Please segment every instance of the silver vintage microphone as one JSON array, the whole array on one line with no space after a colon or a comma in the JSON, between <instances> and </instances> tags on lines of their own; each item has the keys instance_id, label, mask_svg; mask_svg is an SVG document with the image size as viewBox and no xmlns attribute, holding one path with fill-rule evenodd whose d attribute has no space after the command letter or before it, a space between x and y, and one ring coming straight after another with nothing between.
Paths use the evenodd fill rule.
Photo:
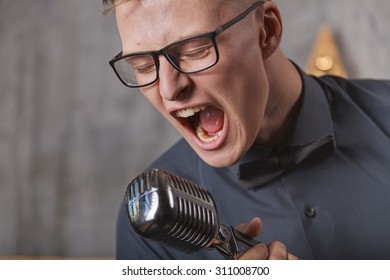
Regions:
<instances>
[{"instance_id":1,"label":"silver vintage microphone","mask_svg":"<svg viewBox=\"0 0 390 280\"><path fill-rule=\"evenodd\" d=\"M234 259L242 252L259 243L233 228L219 224L216 206L210 193L205 189L189 181L171 174L161 169L153 169L138 176L130 183L126 191L125 198L128 217L133 228L140 236L157 241L164 245L187 253L191 253L203 248L215 248L227 259Z\"/></svg>"}]
</instances>

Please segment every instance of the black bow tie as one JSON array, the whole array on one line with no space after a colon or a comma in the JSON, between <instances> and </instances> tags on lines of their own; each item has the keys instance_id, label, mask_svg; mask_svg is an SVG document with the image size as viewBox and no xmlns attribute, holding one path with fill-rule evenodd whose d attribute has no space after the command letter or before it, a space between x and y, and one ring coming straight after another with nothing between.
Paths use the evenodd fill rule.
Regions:
<instances>
[{"instance_id":1,"label":"black bow tie","mask_svg":"<svg viewBox=\"0 0 390 280\"><path fill-rule=\"evenodd\" d=\"M284 148L279 151L273 152L266 158L262 160L243 164L239 166L239 173L238 175L240 180L254 180L257 186L261 185L279 176L285 172L303 163L313 163L321 160L326 157L331 155L334 151L334 141L332 135L327 135L307 145L301 146L292 146Z\"/></svg>"}]
</instances>

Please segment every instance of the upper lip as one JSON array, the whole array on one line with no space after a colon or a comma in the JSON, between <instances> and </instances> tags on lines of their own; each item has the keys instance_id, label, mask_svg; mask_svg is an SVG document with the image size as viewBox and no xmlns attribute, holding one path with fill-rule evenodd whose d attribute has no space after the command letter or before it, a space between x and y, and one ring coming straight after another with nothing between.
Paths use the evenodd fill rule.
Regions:
<instances>
[{"instance_id":1,"label":"upper lip","mask_svg":"<svg viewBox=\"0 0 390 280\"><path fill-rule=\"evenodd\" d=\"M169 108L167 108L171 116L176 120L184 127L194 131L199 121L200 121L198 112L191 116L185 117L178 116L178 112L185 110L196 108L203 108L200 110L202 110L208 107L213 106L222 109L214 104L203 102L205 103L194 103L190 105L184 106L173 106Z\"/></svg>"},{"instance_id":2,"label":"upper lip","mask_svg":"<svg viewBox=\"0 0 390 280\"><path fill-rule=\"evenodd\" d=\"M194 116L194 115L203 110L207 107L205 106L195 106L197 107L192 107L185 109L179 110L175 112L176 116L180 118L185 118Z\"/></svg>"},{"instance_id":3,"label":"upper lip","mask_svg":"<svg viewBox=\"0 0 390 280\"><path fill-rule=\"evenodd\" d=\"M194 105L178 108L173 108L168 110L171 115L175 118L178 119L180 119L183 118L177 115L180 112L187 110L196 108L200 108L202 109L207 107L210 105L202 104L197 104L199 105Z\"/></svg>"},{"instance_id":4,"label":"upper lip","mask_svg":"<svg viewBox=\"0 0 390 280\"><path fill-rule=\"evenodd\" d=\"M193 105L179 108L175 108L170 111L171 116L175 119L184 127L192 131L196 130L197 122L199 122L199 118L198 114L200 110L207 107L209 105L203 104L199 104L197 105ZM199 111L194 110L196 111L195 112L192 116L191 114L186 116L179 116L178 113L184 111L191 109L193 109L198 107ZM185 112L184 115L186 115Z\"/></svg>"}]
</instances>

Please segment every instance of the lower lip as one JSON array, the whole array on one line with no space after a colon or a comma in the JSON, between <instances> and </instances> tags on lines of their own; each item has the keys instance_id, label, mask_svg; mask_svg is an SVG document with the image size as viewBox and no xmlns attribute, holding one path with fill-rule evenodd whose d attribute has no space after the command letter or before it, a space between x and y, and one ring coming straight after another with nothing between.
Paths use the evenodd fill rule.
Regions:
<instances>
[{"instance_id":1,"label":"lower lip","mask_svg":"<svg viewBox=\"0 0 390 280\"><path fill-rule=\"evenodd\" d=\"M221 131L221 135L215 140L207 143L198 138L198 137L195 132L191 129L190 132L191 132L191 136L194 142L201 148L208 151L215 150L222 146L227 136L227 125L226 114L224 118L224 123L223 127Z\"/></svg>"}]
</instances>

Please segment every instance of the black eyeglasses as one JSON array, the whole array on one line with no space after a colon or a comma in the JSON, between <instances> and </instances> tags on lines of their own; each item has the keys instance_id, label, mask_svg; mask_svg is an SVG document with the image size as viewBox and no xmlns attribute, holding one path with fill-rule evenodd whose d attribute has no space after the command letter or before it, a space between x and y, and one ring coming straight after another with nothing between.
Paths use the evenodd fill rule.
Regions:
<instances>
[{"instance_id":1,"label":"black eyeglasses","mask_svg":"<svg viewBox=\"0 0 390 280\"><path fill-rule=\"evenodd\" d=\"M221 33L244 18L257 7L263 4L265 0L257 2L233 19L225 24L219 27L213 32L202 34L177 41L157 51L140 52L125 55L121 52L112 59L109 62L114 71L122 83L127 86L133 88L138 88L150 85L159 79L159 56L163 55L174 68L178 71L185 74L190 74L203 71L217 64L219 57L217 44L215 38Z\"/></svg>"}]
</instances>

